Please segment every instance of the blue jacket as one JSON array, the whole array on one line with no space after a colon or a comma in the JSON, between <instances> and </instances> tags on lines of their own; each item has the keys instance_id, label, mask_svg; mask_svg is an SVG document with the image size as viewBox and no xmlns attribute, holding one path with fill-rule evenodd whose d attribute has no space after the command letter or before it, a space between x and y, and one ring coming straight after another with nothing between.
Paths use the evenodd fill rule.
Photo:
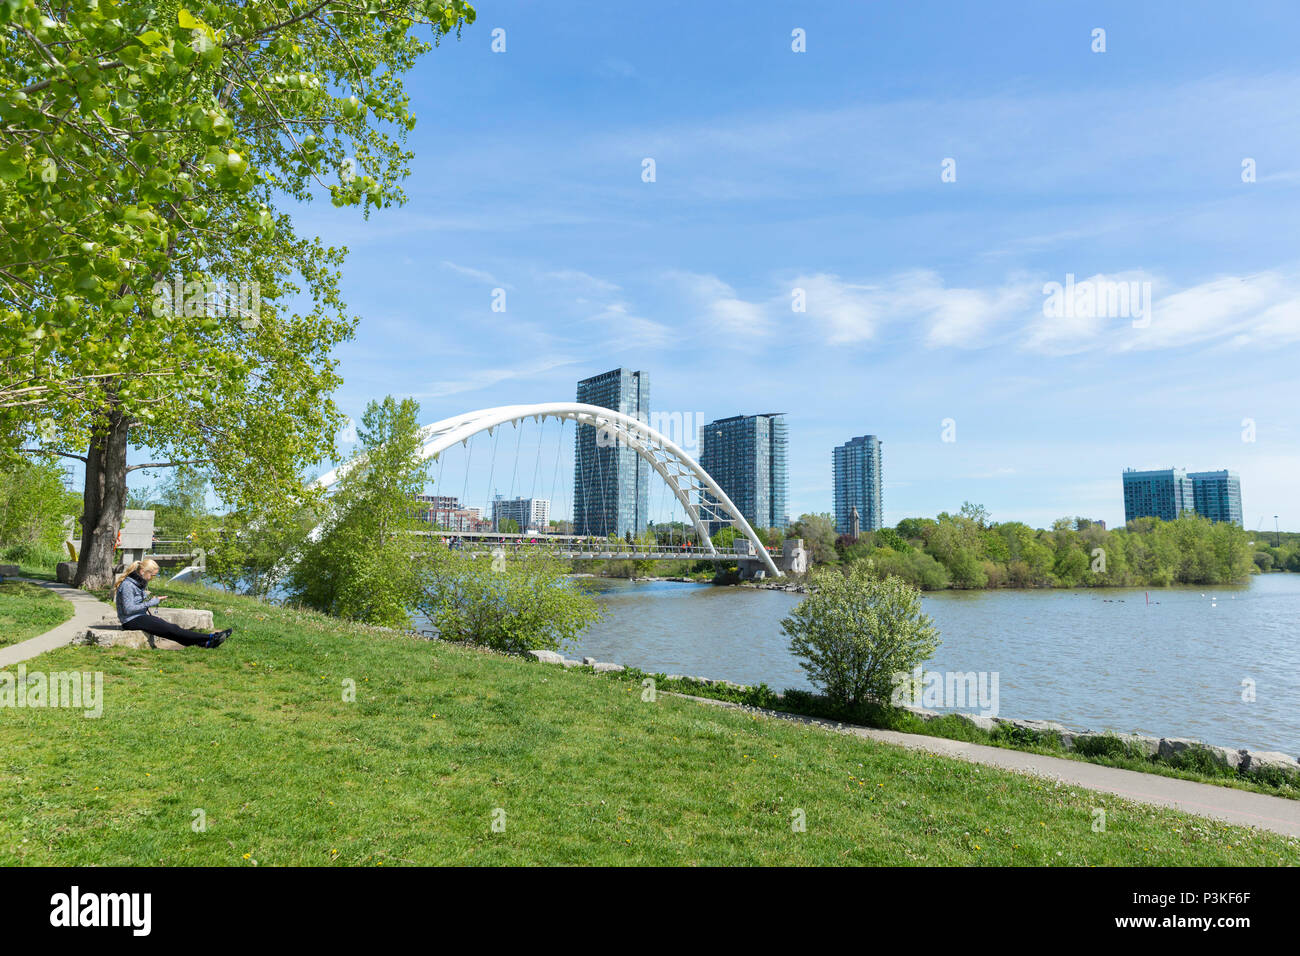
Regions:
<instances>
[{"instance_id":1,"label":"blue jacket","mask_svg":"<svg viewBox=\"0 0 1300 956\"><path fill-rule=\"evenodd\" d=\"M115 597L116 609L119 621L123 624L147 614L149 609L160 604L160 599L147 597L147 585L134 574L127 577L117 589Z\"/></svg>"}]
</instances>

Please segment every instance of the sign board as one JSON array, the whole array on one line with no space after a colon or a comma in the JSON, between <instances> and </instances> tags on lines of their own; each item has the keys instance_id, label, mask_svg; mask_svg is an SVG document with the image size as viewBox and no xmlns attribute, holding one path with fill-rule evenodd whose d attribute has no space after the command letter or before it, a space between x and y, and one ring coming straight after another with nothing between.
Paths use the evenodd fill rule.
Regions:
<instances>
[{"instance_id":1,"label":"sign board","mask_svg":"<svg viewBox=\"0 0 1300 956\"><path fill-rule=\"evenodd\" d=\"M117 547L125 551L149 551L152 547L154 528L154 510L126 510Z\"/></svg>"}]
</instances>

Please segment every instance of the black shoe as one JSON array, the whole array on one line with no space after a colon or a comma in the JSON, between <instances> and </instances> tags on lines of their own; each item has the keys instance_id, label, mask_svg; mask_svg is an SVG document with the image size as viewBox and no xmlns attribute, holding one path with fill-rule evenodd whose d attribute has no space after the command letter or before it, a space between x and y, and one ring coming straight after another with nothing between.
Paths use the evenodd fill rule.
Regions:
<instances>
[{"instance_id":1,"label":"black shoe","mask_svg":"<svg viewBox=\"0 0 1300 956\"><path fill-rule=\"evenodd\" d=\"M233 629L228 628L222 631L216 632L210 636L204 647L209 648L217 648L227 640L233 634Z\"/></svg>"}]
</instances>

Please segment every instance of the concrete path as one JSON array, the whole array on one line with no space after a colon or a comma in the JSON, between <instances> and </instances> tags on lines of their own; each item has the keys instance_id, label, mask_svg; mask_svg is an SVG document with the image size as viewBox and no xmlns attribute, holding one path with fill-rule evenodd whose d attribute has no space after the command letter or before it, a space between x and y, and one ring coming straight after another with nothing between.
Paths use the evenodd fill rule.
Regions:
<instances>
[{"instance_id":1,"label":"concrete path","mask_svg":"<svg viewBox=\"0 0 1300 956\"><path fill-rule=\"evenodd\" d=\"M790 714L689 695L678 695L701 703L745 710L777 719L808 724L877 741L1054 780L1095 791L1111 793L1139 803L1167 807L1237 825L1251 826L1300 838L1300 801L1239 789L1100 765L1092 763L936 737L876 729Z\"/></svg>"},{"instance_id":2,"label":"concrete path","mask_svg":"<svg viewBox=\"0 0 1300 956\"><path fill-rule=\"evenodd\" d=\"M44 634L15 644L0 648L0 669L9 667L61 646L69 645L74 637L105 616L115 617L115 609L84 591L48 581L26 578L7 578L41 586L53 591L71 603L75 610L72 618Z\"/></svg>"}]
</instances>

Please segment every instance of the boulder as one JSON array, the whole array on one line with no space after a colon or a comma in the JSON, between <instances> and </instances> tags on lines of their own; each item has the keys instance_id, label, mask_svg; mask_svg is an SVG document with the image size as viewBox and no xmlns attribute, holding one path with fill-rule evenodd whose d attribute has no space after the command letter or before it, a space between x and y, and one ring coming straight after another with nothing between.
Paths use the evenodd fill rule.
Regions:
<instances>
[{"instance_id":1,"label":"boulder","mask_svg":"<svg viewBox=\"0 0 1300 956\"><path fill-rule=\"evenodd\" d=\"M155 637L134 629L123 629L115 617L105 617L73 639L72 644L79 645L115 646L137 649L149 648L163 650L181 649L185 646L169 639ZM212 612L204 609L170 608L158 608L151 609L154 616L188 629L203 632L215 631Z\"/></svg>"},{"instance_id":2,"label":"boulder","mask_svg":"<svg viewBox=\"0 0 1300 956\"><path fill-rule=\"evenodd\" d=\"M945 714L923 708L910 706L905 706L902 708L912 714L924 722L931 722L942 718Z\"/></svg>"},{"instance_id":3,"label":"boulder","mask_svg":"<svg viewBox=\"0 0 1300 956\"><path fill-rule=\"evenodd\" d=\"M141 631L123 629L116 618L105 618L96 624L91 626L71 642L75 645L113 646L137 649L176 650L184 649L182 645L168 639L155 637Z\"/></svg>"},{"instance_id":4,"label":"boulder","mask_svg":"<svg viewBox=\"0 0 1300 956\"><path fill-rule=\"evenodd\" d=\"M560 654L552 651L544 650L530 650L528 653L539 661L545 663L564 664L565 658Z\"/></svg>"},{"instance_id":5,"label":"boulder","mask_svg":"<svg viewBox=\"0 0 1300 956\"><path fill-rule=\"evenodd\" d=\"M620 672L625 670L624 666L613 663L603 662L599 662L594 665L594 669L596 673Z\"/></svg>"},{"instance_id":6,"label":"boulder","mask_svg":"<svg viewBox=\"0 0 1300 956\"><path fill-rule=\"evenodd\" d=\"M1294 757L1280 752L1263 752L1242 750L1242 756L1241 769L1247 773L1257 773L1270 769L1277 769L1290 776L1300 775L1300 763Z\"/></svg>"},{"instance_id":7,"label":"boulder","mask_svg":"<svg viewBox=\"0 0 1300 956\"><path fill-rule=\"evenodd\" d=\"M1161 738L1158 745L1158 756L1163 760L1169 760L1191 749L1205 748L1205 744L1201 741L1189 738Z\"/></svg>"},{"instance_id":8,"label":"boulder","mask_svg":"<svg viewBox=\"0 0 1300 956\"><path fill-rule=\"evenodd\" d=\"M586 666L594 666L597 662L594 657L583 657L581 663Z\"/></svg>"},{"instance_id":9,"label":"boulder","mask_svg":"<svg viewBox=\"0 0 1300 956\"><path fill-rule=\"evenodd\" d=\"M953 715L972 724L979 729L988 732L992 732L996 727L996 723L995 718L982 716L974 713L970 713L958 712Z\"/></svg>"},{"instance_id":10,"label":"boulder","mask_svg":"<svg viewBox=\"0 0 1300 956\"><path fill-rule=\"evenodd\" d=\"M561 663L566 669L583 666L583 662L581 660L573 659L563 659Z\"/></svg>"},{"instance_id":11,"label":"boulder","mask_svg":"<svg viewBox=\"0 0 1300 956\"><path fill-rule=\"evenodd\" d=\"M1043 720L1007 718L988 718L996 724L1003 724L1013 728L1038 734L1053 732L1062 735L1068 733L1067 728L1058 722Z\"/></svg>"},{"instance_id":12,"label":"boulder","mask_svg":"<svg viewBox=\"0 0 1300 956\"><path fill-rule=\"evenodd\" d=\"M68 561L60 562L56 565L56 579L60 584L71 585L75 576L77 566L77 562Z\"/></svg>"},{"instance_id":13,"label":"boulder","mask_svg":"<svg viewBox=\"0 0 1300 956\"><path fill-rule=\"evenodd\" d=\"M1239 770L1245 760L1247 751L1240 749L1230 749L1212 745L1207 748L1218 763L1234 770Z\"/></svg>"},{"instance_id":14,"label":"boulder","mask_svg":"<svg viewBox=\"0 0 1300 956\"><path fill-rule=\"evenodd\" d=\"M1150 758L1158 755L1161 739L1129 733L1124 733L1083 731L1085 732L1071 734L1072 739L1071 746L1075 749L1091 753L1096 751L1090 746L1094 741L1109 740L1116 740L1126 745L1130 751L1135 752L1138 756Z\"/></svg>"},{"instance_id":15,"label":"boulder","mask_svg":"<svg viewBox=\"0 0 1300 956\"><path fill-rule=\"evenodd\" d=\"M204 609L161 607L152 608L151 613L155 616L181 627L195 631L208 632L215 630L214 620L212 611Z\"/></svg>"}]
</instances>

